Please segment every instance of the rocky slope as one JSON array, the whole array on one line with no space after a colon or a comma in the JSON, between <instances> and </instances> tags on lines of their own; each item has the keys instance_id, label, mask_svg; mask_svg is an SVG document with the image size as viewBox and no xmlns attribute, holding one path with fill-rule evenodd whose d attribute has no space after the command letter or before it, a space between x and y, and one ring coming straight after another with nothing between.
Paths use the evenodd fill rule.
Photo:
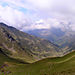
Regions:
<instances>
[{"instance_id":1,"label":"rocky slope","mask_svg":"<svg viewBox=\"0 0 75 75\"><path fill-rule=\"evenodd\" d=\"M27 33L34 35L39 37L44 38L56 44L62 48L64 48L63 51L67 53L67 52L71 52L71 51L75 50L75 31L74 31L70 28L67 26L68 27L64 27L66 28L62 30L63 29L58 28L44 29L35 30L27 31ZM37 34L36 35L36 33L37 33Z\"/></svg>"},{"instance_id":2,"label":"rocky slope","mask_svg":"<svg viewBox=\"0 0 75 75\"><path fill-rule=\"evenodd\" d=\"M19 59L24 61L32 63L31 62L37 61L44 58L51 57L62 56L62 52L61 49L59 49L57 45L55 45L49 41L44 39L39 38L28 34L20 31L15 28L5 25L7 24L1 23L0 24L0 47L3 52L7 55L13 58Z\"/></svg>"}]
</instances>

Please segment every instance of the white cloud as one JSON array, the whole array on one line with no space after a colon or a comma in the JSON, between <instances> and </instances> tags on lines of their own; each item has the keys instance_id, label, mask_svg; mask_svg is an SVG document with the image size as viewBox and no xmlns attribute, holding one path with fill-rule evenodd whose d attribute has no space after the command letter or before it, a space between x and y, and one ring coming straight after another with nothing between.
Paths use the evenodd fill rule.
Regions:
<instances>
[{"instance_id":1,"label":"white cloud","mask_svg":"<svg viewBox=\"0 0 75 75\"><path fill-rule=\"evenodd\" d=\"M41 19L33 23L29 26L25 26L23 29L24 32L24 30L28 30L41 29L50 29L50 24L45 21L46 20Z\"/></svg>"},{"instance_id":2,"label":"white cloud","mask_svg":"<svg viewBox=\"0 0 75 75\"><path fill-rule=\"evenodd\" d=\"M26 23L26 25L29 24L26 16L25 14L24 16L24 13L15 9L12 8L8 6L4 7L0 6L0 22L2 22L2 21L9 25L17 28L20 29L24 26L25 26Z\"/></svg>"},{"instance_id":3,"label":"white cloud","mask_svg":"<svg viewBox=\"0 0 75 75\"><path fill-rule=\"evenodd\" d=\"M71 26L70 28L74 30L75 29L73 29L75 25L74 26L75 22L75 1L73 0L0 0L1 3L6 3L9 5L4 7L1 5L0 8L0 16L7 22L11 25L16 27L17 28L22 29L20 30L35 29L48 29L52 27L60 28L64 29L68 26L69 26L70 21L72 23L70 24ZM26 13L22 11L18 10L18 8L25 8L27 11L27 13Z\"/></svg>"}]
</instances>

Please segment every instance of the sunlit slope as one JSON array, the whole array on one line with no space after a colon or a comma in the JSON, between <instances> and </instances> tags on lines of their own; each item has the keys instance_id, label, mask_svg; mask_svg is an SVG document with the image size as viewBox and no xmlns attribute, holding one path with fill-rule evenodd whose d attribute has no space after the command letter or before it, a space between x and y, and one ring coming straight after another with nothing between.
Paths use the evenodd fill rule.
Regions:
<instances>
[{"instance_id":1,"label":"sunlit slope","mask_svg":"<svg viewBox=\"0 0 75 75\"><path fill-rule=\"evenodd\" d=\"M60 48L56 45L47 40L36 37L20 31L13 27L7 26L6 24L2 23L0 23L0 46L5 54L9 56L10 57L23 60L26 62L32 63L32 62L40 60L44 58L51 57L62 56L63 54L61 50L62 49L58 49Z\"/></svg>"},{"instance_id":2,"label":"sunlit slope","mask_svg":"<svg viewBox=\"0 0 75 75\"><path fill-rule=\"evenodd\" d=\"M11 75L75 75L75 52L73 52L63 57L57 58L49 58L36 62L32 64L24 64L20 63L14 64L13 65L10 63L11 66L9 67L8 65L7 69L11 71L13 73L8 74ZM6 60L4 58L2 59L0 59L0 60ZM1 64L1 61L0 62Z\"/></svg>"}]
</instances>

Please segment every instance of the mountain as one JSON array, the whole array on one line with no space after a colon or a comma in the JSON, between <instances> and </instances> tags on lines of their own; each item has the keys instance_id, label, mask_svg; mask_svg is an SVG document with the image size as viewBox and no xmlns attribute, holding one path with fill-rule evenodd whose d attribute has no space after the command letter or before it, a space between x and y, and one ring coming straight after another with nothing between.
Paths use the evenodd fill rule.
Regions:
<instances>
[{"instance_id":1,"label":"mountain","mask_svg":"<svg viewBox=\"0 0 75 75\"><path fill-rule=\"evenodd\" d=\"M55 42L58 38L63 36L64 34L65 36L65 32L61 31L61 29L59 28L54 28L50 29L38 29L26 31L28 33L32 35L33 35L46 39L52 41L50 42ZM36 33L37 33L37 34L36 35Z\"/></svg>"},{"instance_id":2,"label":"mountain","mask_svg":"<svg viewBox=\"0 0 75 75\"><path fill-rule=\"evenodd\" d=\"M27 64L29 63L22 63L18 61L13 59L13 60L10 58L5 56L4 54L0 53L0 75L6 75L4 74L9 75L75 75L75 52L71 52L73 53L70 53L62 57L51 58L47 58L36 62L32 64L33 63Z\"/></svg>"},{"instance_id":3,"label":"mountain","mask_svg":"<svg viewBox=\"0 0 75 75\"><path fill-rule=\"evenodd\" d=\"M36 37L23 32L16 29L16 28L9 26L5 25L7 24L1 23L0 24L0 48L4 54L12 58L13 58L25 61L26 62L32 63L32 62L40 60L44 58L51 57L62 56L63 54L62 50L56 45L47 40Z\"/></svg>"},{"instance_id":4,"label":"mountain","mask_svg":"<svg viewBox=\"0 0 75 75\"><path fill-rule=\"evenodd\" d=\"M64 48L67 50L65 51L70 51L75 50L75 31L74 31L70 28L67 27L69 26L65 27L65 29L63 28L64 29L58 28L44 29L33 30L27 31L27 33L40 37L48 40L55 44L56 44L62 48ZM36 35L36 33L37 33L37 34ZM64 50L65 49L63 49L63 50Z\"/></svg>"},{"instance_id":5,"label":"mountain","mask_svg":"<svg viewBox=\"0 0 75 75\"><path fill-rule=\"evenodd\" d=\"M73 50L75 45L74 40L74 35L73 31L71 34L71 31L63 37L70 36L73 38L65 38L68 39L68 44L67 42L69 49L67 50L65 49L67 48L60 49L58 45L56 45L51 42L47 40L36 37L20 31L15 28L14 28L3 23L0 23L0 75L75 75L75 51L71 52L72 51L70 51L72 48ZM70 53L68 55L67 52L68 53L68 51L72 53ZM65 53L67 55L63 56ZM66 40L64 39L60 41ZM72 40L69 40L70 39ZM46 59L43 59L44 58Z\"/></svg>"}]
</instances>

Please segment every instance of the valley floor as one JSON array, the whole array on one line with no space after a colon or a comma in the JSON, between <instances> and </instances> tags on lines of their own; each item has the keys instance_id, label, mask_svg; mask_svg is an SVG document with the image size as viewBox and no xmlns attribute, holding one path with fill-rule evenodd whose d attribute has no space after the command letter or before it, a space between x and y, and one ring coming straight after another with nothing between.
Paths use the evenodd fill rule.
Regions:
<instances>
[{"instance_id":1,"label":"valley floor","mask_svg":"<svg viewBox=\"0 0 75 75\"><path fill-rule=\"evenodd\" d=\"M44 59L40 61L30 64L26 64L28 63L24 64L26 63L22 63L16 60L12 59L9 58L2 54L0 54L0 75L75 75L75 52L73 52L63 57L54 58L50 58Z\"/></svg>"}]
</instances>

